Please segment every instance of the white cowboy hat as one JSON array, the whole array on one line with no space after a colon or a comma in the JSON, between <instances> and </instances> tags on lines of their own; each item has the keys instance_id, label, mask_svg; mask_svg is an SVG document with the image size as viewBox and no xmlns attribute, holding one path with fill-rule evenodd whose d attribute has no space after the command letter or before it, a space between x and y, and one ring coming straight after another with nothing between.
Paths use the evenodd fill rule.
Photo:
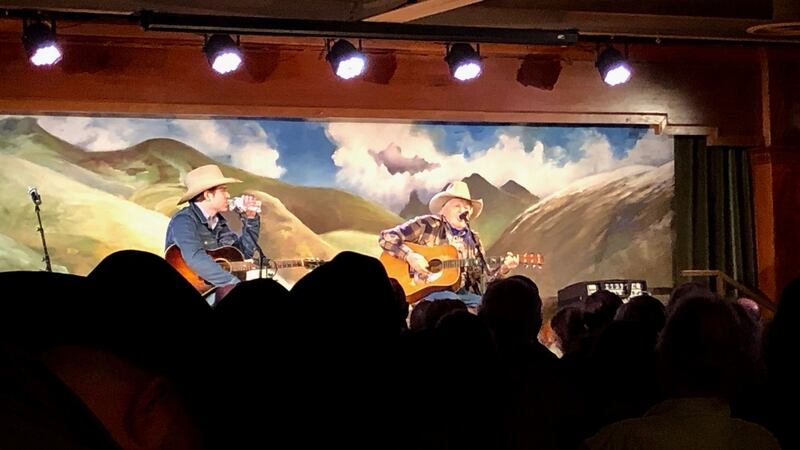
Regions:
<instances>
[{"instance_id":1,"label":"white cowboy hat","mask_svg":"<svg viewBox=\"0 0 800 450\"><path fill-rule=\"evenodd\" d=\"M205 165L194 169L187 173L184 178L184 184L187 189L185 194L178 200L178 205L188 201L206 190L222 185L232 183L238 183L242 181L234 178L224 177L218 166L214 165Z\"/></svg>"},{"instance_id":2,"label":"white cowboy hat","mask_svg":"<svg viewBox=\"0 0 800 450\"><path fill-rule=\"evenodd\" d=\"M470 194L468 185L462 181L458 181L449 184L443 191L433 196L429 203L429 209L434 214L439 214L446 203L453 198L459 198L471 202L473 209L470 219L474 219L478 217L482 211L483 207L483 199L472 199Z\"/></svg>"}]
</instances>

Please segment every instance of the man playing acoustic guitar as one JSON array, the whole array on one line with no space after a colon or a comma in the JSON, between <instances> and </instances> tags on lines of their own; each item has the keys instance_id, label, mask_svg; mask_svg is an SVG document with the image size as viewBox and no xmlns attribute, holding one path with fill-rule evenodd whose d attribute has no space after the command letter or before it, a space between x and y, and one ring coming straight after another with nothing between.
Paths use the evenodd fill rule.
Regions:
<instances>
[{"instance_id":1,"label":"man playing acoustic guitar","mask_svg":"<svg viewBox=\"0 0 800 450\"><path fill-rule=\"evenodd\" d=\"M472 232L468 225L468 221L477 218L483 209L483 201L479 199L472 199L467 184L460 181L449 184L443 191L433 196L429 203L429 208L432 214L420 216L380 233L379 244L387 253L406 262L411 270L423 278L433 276L430 270L429 261L422 255L411 248L408 243L418 244L431 247L446 244L455 247L460 260L481 261L484 250L478 235ZM504 276L519 264L519 257L508 253L501 266L492 269L479 262L462 266L459 285L454 287L457 296L470 307L477 307L480 303L485 283ZM452 298L453 294L444 288L427 295L425 299L432 300L444 298Z\"/></svg>"},{"instance_id":2,"label":"man playing acoustic guitar","mask_svg":"<svg viewBox=\"0 0 800 450\"><path fill-rule=\"evenodd\" d=\"M249 195L242 196L242 208L246 216L243 222L242 236L238 236L228 225L225 218L219 213L229 210L229 195L226 184L242 182L238 179L224 177L217 165L205 165L188 172L183 180L187 190L178 202L179 205L188 201L189 206L175 213L169 223L166 234L165 249L176 243L188 267L207 282L218 287L216 294L216 302L240 280L233 274L220 267L206 251L225 246L233 246L239 249L246 258L252 258L257 247L256 242L260 233L260 218L258 214L261 202ZM214 303L215 298L207 298L210 302Z\"/></svg>"}]
</instances>

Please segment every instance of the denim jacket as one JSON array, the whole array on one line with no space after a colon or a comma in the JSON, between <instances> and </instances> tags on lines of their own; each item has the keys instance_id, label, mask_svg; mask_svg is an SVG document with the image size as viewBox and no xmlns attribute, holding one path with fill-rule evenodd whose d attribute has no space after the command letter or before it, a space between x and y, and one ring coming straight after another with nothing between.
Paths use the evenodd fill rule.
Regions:
<instances>
[{"instance_id":1,"label":"denim jacket","mask_svg":"<svg viewBox=\"0 0 800 450\"><path fill-rule=\"evenodd\" d=\"M190 203L190 205L174 214L169 223L166 235L165 249L173 244L177 245L186 264L198 275L215 286L219 286L239 282L238 278L218 265L206 252L223 246L233 246L242 251L246 258L252 258L256 249L254 238L258 238L260 231L260 217L247 218L244 225L242 236L238 236L235 232L231 230L223 216L218 213L218 221L216 226L213 230L209 228L206 217L195 203Z\"/></svg>"}]
</instances>

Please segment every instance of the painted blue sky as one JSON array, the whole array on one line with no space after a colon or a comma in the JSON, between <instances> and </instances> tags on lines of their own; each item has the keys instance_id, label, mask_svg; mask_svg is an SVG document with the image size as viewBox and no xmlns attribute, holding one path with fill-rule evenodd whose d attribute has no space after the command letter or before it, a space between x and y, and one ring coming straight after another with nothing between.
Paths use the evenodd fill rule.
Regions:
<instances>
[{"instance_id":1,"label":"painted blue sky","mask_svg":"<svg viewBox=\"0 0 800 450\"><path fill-rule=\"evenodd\" d=\"M295 184L318 186L334 186L336 168L330 158L337 146L326 137L325 124L319 122L274 120L263 120L258 123L266 132L269 145L273 148L279 149L280 154L277 163L287 170L280 179Z\"/></svg>"},{"instance_id":2,"label":"painted blue sky","mask_svg":"<svg viewBox=\"0 0 800 450\"><path fill-rule=\"evenodd\" d=\"M673 160L672 140L668 136L656 135L646 127L599 127L502 124L314 121L299 120L213 119L129 118L62 116L37 116L39 125L56 136L89 151L121 150L153 138L170 138L190 146L216 160L254 173L293 184L344 189L399 212L414 190L425 200L449 182L477 173L497 187L512 179L539 197L546 196L582 178L632 165L658 166Z\"/></svg>"},{"instance_id":3,"label":"painted blue sky","mask_svg":"<svg viewBox=\"0 0 800 450\"><path fill-rule=\"evenodd\" d=\"M585 132L591 130L602 135L608 140L614 157L622 159L650 130L646 127L599 127L492 125L465 123L415 123L413 128L430 136L439 152L450 155L462 154L468 157L485 151L496 145L501 135L519 137L528 152L532 151L535 143L539 140L544 146L544 157L559 166L581 160L584 156ZM335 186L337 169L331 157L338 145L326 134L326 123L300 120L260 120L259 124L266 132L269 145L281 152L277 163L287 170L280 179L295 184L322 186Z\"/></svg>"}]
</instances>

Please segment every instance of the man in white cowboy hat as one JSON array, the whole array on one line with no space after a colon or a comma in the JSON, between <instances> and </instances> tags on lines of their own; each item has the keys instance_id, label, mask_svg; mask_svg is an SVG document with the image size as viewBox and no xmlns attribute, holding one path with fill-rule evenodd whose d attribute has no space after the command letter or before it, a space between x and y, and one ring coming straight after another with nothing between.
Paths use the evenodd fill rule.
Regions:
<instances>
[{"instance_id":1,"label":"man in white cowboy hat","mask_svg":"<svg viewBox=\"0 0 800 450\"><path fill-rule=\"evenodd\" d=\"M458 181L447 185L445 189L433 196L429 203L429 208L432 214L420 216L380 233L379 245L390 254L407 262L412 270L424 276L430 275L427 259L404 244L409 242L429 246L448 244L456 248L461 259L479 258L484 251L479 236L470 229L468 221L476 218L481 214L483 207L483 199L472 199L466 182ZM461 286L455 291L459 298L471 307L478 307L485 283L504 276L519 263L518 257L508 254L501 266L492 269L482 266L466 266L462 269ZM452 298L453 294L447 291L439 291L427 296L428 301L443 298Z\"/></svg>"},{"instance_id":2,"label":"man in white cowboy hat","mask_svg":"<svg viewBox=\"0 0 800 450\"><path fill-rule=\"evenodd\" d=\"M205 165L188 172L184 178L186 193L179 199L178 204L189 202L189 206L174 214L167 228L165 248L169 248L173 244L177 245L186 264L199 276L209 283L222 288L217 290L224 292L240 281L235 275L221 268L206 251L225 246L233 246L242 251L246 258L252 258L257 248L257 242L260 232L260 219L259 215L261 202L248 194L241 197L242 208L245 212L241 237L230 229L225 219L220 213L228 210L230 196L226 184L242 182L238 179L225 177L217 165ZM214 297L207 299L213 302Z\"/></svg>"}]
</instances>

